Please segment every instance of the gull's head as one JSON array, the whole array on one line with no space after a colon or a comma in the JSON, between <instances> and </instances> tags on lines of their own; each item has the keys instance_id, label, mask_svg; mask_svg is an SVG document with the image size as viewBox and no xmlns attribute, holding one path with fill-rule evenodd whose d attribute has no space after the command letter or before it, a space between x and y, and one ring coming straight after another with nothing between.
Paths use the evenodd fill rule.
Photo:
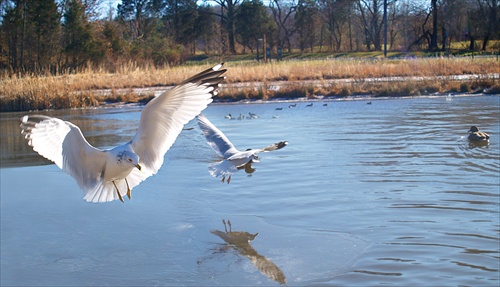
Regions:
<instances>
[{"instance_id":1,"label":"gull's head","mask_svg":"<svg viewBox=\"0 0 500 287\"><path fill-rule=\"evenodd\" d=\"M251 160L249 161L256 163L260 162L260 158L255 154L253 154L250 158Z\"/></svg>"},{"instance_id":2,"label":"gull's head","mask_svg":"<svg viewBox=\"0 0 500 287\"><path fill-rule=\"evenodd\" d=\"M249 162L259 162L259 157L255 154L259 151L255 152L250 152L254 150L250 148L249 148L245 150L250 153L247 153L247 156L249 160Z\"/></svg>"},{"instance_id":3,"label":"gull's head","mask_svg":"<svg viewBox=\"0 0 500 287\"><path fill-rule=\"evenodd\" d=\"M140 170L142 169L142 168L139 163L139 156L131 151L126 150L118 154L118 161L122 163L123 164L129 164L135 167Z\"/></svg>"}]
</instances>

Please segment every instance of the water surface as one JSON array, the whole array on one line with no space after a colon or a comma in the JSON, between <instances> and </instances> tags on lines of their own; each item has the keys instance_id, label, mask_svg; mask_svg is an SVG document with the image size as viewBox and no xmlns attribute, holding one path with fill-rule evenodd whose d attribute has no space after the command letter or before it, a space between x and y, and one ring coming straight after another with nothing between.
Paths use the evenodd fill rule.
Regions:
<instances>
[{"instance_id":1,"label":"water surface","mask_svg":"<svg viewBox=\"0 0 500 287\"><path fill-rule=\"evenodd\" d=\"M450 97L387 100L314 102L312 107L300 101L294 109L285 103L211 105L204 113L240 149L263 147L286 139L290 144L282 150L263 154L254 174L234 173L230 185L208 175L207 165L218 158L205 142L194 121L189 124L166 155L165 162L157 175L151 177L134 189L132 201L97 204L87 203L73 179L32 152L19 134L19 113L1 113L1 285L63 286L180 286L279 286L285 282L290 286L372 286L377 285L418 286L498 286L500 265L499 246L500 96ZM134 135L142 107L46 112L79 125L92 144L102 147L110 147L128 140ZM466 141L467 131L472 124L491 134L491 144L473 147ZM229 113L236 116L257 113L258 119L230 120L223 117ZM232 233L226 233L221 219L232 221ZM247 236L259 234L249 242Z\"/></svg>"}]
</instances>

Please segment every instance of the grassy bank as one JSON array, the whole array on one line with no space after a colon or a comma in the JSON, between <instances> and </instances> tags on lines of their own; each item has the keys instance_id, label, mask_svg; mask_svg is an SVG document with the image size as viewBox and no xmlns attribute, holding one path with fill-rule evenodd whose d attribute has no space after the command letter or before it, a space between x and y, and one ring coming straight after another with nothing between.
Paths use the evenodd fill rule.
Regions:
<instances>
[{"instance_id":1,"label":"grassy bank","mask_svg":"<svg viewBox=\"0 0 500 287\"><path fill-rule=\"evenodd\" d=\"M484 58L458 57L440 57L434 58L389 59L359 58L293 60L267 63L251 61L232 61L225 63L228 70L226 84L216 100L227 101L250 99L292 98L321 96L334 97L345 97L361 94L380 96L415 95L441 92L466 92L489 91L493 93L500 93L499 79L490 79L458 80L445 77L453 75L485 75L500 72L500 64L495 57ZM173 85L216 62L214 59L203 62L198 62L176 67L140 67L132 63L122 66L113 74L101 69L85 69L76 74L45 75L2 75L0 82L0 111L15 111L72 108L97 106L112 102L146 102L153 97L151 93L136 93L131 89ZM438 79L414 80L407 78L403 81L369 81L365 79L395 77L435 77L445 76ZM99 89L110 89L106 95L95 90ZM350 79L350 81L341 81L341 79Z\"/></svg>"}]
</instances>

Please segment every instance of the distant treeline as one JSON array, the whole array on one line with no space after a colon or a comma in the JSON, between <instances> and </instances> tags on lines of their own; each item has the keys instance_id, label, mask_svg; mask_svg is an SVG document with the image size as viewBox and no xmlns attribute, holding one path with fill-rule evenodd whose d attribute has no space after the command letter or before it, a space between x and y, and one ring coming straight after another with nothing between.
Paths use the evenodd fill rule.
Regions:
<instances>
[{"instance_id":1,"label":"distant treeline","mask_svg":"<svg viewBox=\"0 0 500 287\"><path fill-rule=\"evenodd\" d=\"M395 51L447 51L457 42L467 43L460 49L485 50L490 40L500 39L499 0L271 0L266 1L254 0L123 0L116 9L106 0L0 0L0 69L9 72L43 72L60 73L73 72L86 67L101 67L112 72L124 63L132 61L141 65L169 65L181 63L195 55L224 55L242 53L264 54L267 50L275 55L281 52L342 52L383 50L385 33L387 49Z\"/></svg>"}]
</instances>

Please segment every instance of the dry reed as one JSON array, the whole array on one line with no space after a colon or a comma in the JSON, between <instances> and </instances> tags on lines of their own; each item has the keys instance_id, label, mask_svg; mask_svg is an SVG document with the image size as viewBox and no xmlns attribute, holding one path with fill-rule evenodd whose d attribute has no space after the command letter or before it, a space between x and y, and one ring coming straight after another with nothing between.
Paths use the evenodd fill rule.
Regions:
<instances>
[{"instance_id":1,"label":"dry reed","mask_svg":"<svg viewBox=\"0 0 500 287\"><path fill-rule=\"evenodd\" d=\"M226 64L228 68L226 84L219 99L228 100L311 97L320 95L344 97L356 94L370 94L375 96L414 95L436 92L472 92L482 89L499 90L498 76L500 66L496 58L418 58L389 60L375 59L297 60L266 63L251 62L230 62ZM131 88L141 88L173 85L201 70L210 66L206 64L172 67L156 67L152 66L140 67L133 63L125 63L114 72L110 73L101 68L97 69L87 68L75 74L41 75L2 75L0 82L0 111L37 110L97 106L105 102L146 102L153 97L149 94L139 95L132 92ZM378 78L400 76L423 76L427 77L474 74L480 75L497 73L496 79L471 82L460 82L449 80L411 82L365 82L365 78ZM333 79L353 79L357 82L314 85L307 81L325 81ZM281 80L284 87L270 90L267 83ZM95 93L96 89L111 89L111 93L104 96ZM117 93L118 89L127 89L126 95ZM236 87L235 83L247 83L242 87Z\"/></svg>"}]
</instances>

